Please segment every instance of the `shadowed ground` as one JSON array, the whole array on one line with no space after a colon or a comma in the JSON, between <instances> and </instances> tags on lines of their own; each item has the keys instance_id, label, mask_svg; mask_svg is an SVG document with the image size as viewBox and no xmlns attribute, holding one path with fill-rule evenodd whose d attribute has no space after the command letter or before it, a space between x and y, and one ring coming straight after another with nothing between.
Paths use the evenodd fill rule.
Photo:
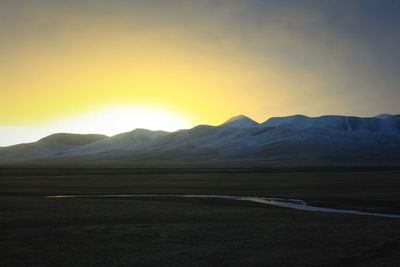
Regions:
<instances>
[{"instance_id":1,"label":"shadowed ground","mask_svg":"<svg viewBox=\"0 0 400 267\"><path fill-rule=\"evenodd\" d=\"M175 266L233 265L238 266L307 266L351 264L355 266L397 266L400 262L400 220L340 214L311 213L253 203L218 199L143 198L139 199L120 198L98 199L93 198L65 199L46 199L44 195L73 194L223 194L248 196L263 195L271 197L298 198L319 206L349 208L378 212L400 213L400 172L395 170L378 171L342 170L211 170L85 169L1 169L0 174L0 263L4 266L150 266L158 265Z\"/></svg>"}]
</instances>

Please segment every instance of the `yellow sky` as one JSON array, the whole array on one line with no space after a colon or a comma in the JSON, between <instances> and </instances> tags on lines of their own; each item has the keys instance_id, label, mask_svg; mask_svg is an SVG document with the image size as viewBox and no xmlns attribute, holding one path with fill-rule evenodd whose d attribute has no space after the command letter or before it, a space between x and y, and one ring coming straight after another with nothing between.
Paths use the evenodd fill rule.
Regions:
<instances>
[{"instance_id":1,"label":"yellow sky","mask_svg":"<svg viewBox=\"0 0 400 267\"><path fill-rule=\"evenodd\" d=\"M59 124L93 112L121 107L147 107L165 111L185 118L188 125L221 123L234 115L245 114L260 122L270 117L297 114L314 115L331 114L371 115L383 112L396 112L396 83L385 76L392 72L387 71L379 73L370 45L364 45L362 38L351 38L358 33L347 34L345 26L340 31L325 21L324 8L275 2L264 4L259 1L75 1L39 1L7 1L0 3L0 127L30 127Z\"/></svg>"},{"instance_id":2,"label":"yellow sky","mask_svg":"<svg viewBox=\"0 0 400 267\"><path fill-rule=\"evenodd\" d=\"M255 78L249 66L239 58L235 61L211 50L203 49L198 52L192 51L194 45L178 40L170 40L166 45L164 36L145 37L139 32L137 37L124 33L118 33L105 36L86 36L82 39L70 41L75 36L67 36L49 46L31 43L23 45L20 49L22 54L16 56L21 59L2 73L3 86L8 89L0 91L2 99L11 101L3 101L2 109L6 111L0 118L0 123L5 124L37 123L75 115L92 110L121 105L144 105L157 106L183 113L192 118L194 122L218 123L241 110L247 110L250 104L257 100L257 96L247 92L247 88Z\"/></svg>"},{"instance_id":3,"label":"yellow sky","mask_svg":"<svg viewBox=\"0 0 400 267\"><path fill-rule=\"evenodd\" d=\"M235 115L242 113L261 121L272 115L285 115L296 111L298 98L304 98L309 93L318 98L312 91L319 80L305 71L298 70L290 74L290 66L274 54L274 50L268 51L268 45L278 46L290 39L278 29L262 28L258 31L246 33L256 43L264 43L266 51L259 55L253 53L246 40L241 37L230 24L232 18L227 9L211 11L189 6L186 11L190 14L175 20L170 17L182 15L173 13L161 18L150 12L157 9L152 6L149 12L132 9L129 14L122 10L104 14L102 10L88 14L78 8L65 10L56 5L32 5L20 11L28 21L19 26L7 53L3 53L3 61L0 65L2 112L0 116L0 125L32 125L70 118L90 111L124 105L148 105L166 109L187 116L194 125L199 123L218 124ZM305 91L291 93L289 88L306 86ZM196 11L207 12L208 16L196 15ZM269 34L274 38L269 40Z\"/></svg>"}]
</instances>

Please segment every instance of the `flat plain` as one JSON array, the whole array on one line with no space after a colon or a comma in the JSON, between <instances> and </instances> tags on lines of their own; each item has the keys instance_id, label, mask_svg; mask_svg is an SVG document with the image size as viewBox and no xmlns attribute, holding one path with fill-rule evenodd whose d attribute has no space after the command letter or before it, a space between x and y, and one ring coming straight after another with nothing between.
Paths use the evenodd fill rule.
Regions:
<instances>
[{"instance_id":1,"label":"flat plain","mask_svg":"<svg viewBox=\"0 0 400 267\"><path fill-rule=\"evenodd\" d=\"M400 171L392 169L234 169L203 169L53 168L1 168L0 173L0 266L249 266L400 266L400 219L301 211L249 202L218 199L149 198L45 198L50 195L145 194L215 194L243 196L259 196L301 199L312 205L387 213L400 214Z\"/></svg>"}]
</instances>

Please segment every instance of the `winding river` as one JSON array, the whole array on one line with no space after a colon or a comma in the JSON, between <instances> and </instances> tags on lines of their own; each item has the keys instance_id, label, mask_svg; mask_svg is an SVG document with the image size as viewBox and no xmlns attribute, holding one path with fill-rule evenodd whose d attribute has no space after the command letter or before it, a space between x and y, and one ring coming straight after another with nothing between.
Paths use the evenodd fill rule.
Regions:
<instances>
[{"instance_id":1,"label":"winding river","mask_svg":"<svg viewBox=\"0 0 400 267\"><path fill-rule=\"evenodd\" d=\"M174 198L193 198L216 199L221 199L239 201L247 201L259 203L267 205L276 206L298 210L310 212L336 213L343 214L380 217L400 219L400 214L395 214L379 213L362 211L343 209L320 207L308 205L304 200L297 199L272 198L256 196L242 196L220 195L207 195L185 194L115 194L104 194L102 195L60 195L46 196L46 198L161 198L169 197Z\"/></svg>"}]
</instances>

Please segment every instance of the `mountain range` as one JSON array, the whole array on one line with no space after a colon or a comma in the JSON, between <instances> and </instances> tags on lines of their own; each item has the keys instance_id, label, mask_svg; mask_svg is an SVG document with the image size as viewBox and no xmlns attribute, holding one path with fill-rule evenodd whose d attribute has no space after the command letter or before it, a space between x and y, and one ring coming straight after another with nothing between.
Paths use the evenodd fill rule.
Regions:
<instances>
[{"instance_id":1,"label":"mountain range","mask_svg":"<svg viewBox=\"0 0 400 267\"><path fill-rule=\"evenodd\" d=\"M381 114L375 117L365 118L350 116L329 115L317 117L309 117L301 115L270 118L261 124L243 115L235 116L219 126L199 125L194 128L170 132L139 129L109 137L97 134L79 134L59 133L48 136L36 142L16 145L0 148L0 164L89 164L135 166L227 166L234 167L257 166L310 166L385 165L400 166L400 115Z\"/></svg>"}]
</instances>

